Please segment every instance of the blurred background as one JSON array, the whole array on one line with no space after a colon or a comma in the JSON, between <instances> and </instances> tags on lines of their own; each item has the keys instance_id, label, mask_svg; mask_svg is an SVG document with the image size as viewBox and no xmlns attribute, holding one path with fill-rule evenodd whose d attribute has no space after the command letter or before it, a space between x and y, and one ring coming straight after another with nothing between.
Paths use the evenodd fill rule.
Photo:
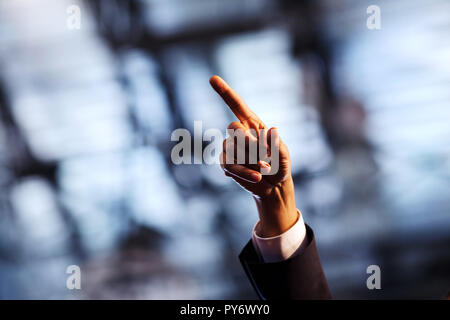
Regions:
<instances>
[{"instance_id":1,"label":"blurred background","mask_svg":"<svg viewBox=\"0 0 450 320\"><path fill-rule=\"evenodd\" d=\"M249 239L257 216L252 198L223 175L218 165L174 165L170 158L172 130L179 128L193 129L194 120L203 120L203 129L215 128L223 130L235 118L210 88L208 78L217 73L229 82L268 125L277 127L291 152L298 207L316 233L320 255L334 297L356 299L445 298L450 287L450 2L446 0L310 0L89 0L17 0L0 2L0 299L256 299L236 256ZM381 290L366 289L366 268L373 263L381 267ZM82 290L66 289L66 267L80 265ZM368 30L366 7L374 4L381 8L381 30ZM80 7L81 29L67 28L71 4Z\"/></svg>"}]
</instances>

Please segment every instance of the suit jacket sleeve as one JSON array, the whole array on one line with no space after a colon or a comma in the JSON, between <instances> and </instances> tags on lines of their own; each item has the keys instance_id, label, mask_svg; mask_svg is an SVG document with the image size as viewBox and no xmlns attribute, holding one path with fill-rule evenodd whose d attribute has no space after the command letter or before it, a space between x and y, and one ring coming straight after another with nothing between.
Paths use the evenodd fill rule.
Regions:
<instances>
[{"instance_id":1,"label":"suit jacket sleeve","mask_svg":"<svg viewBox=\"0 0 450 320\"><path fill-rule=\"evenodd\" d=\"M274 263L264 263L259 257L255 249L251 240L247 244L239 255L239 258L249 280L260 298L272 300L277 299L331 299L331 294L320 262L312 229L306 225L307 233L307 237L303 240L309 242L305 249L300 254L283 261Z\"/></svg>"}]
</instances>

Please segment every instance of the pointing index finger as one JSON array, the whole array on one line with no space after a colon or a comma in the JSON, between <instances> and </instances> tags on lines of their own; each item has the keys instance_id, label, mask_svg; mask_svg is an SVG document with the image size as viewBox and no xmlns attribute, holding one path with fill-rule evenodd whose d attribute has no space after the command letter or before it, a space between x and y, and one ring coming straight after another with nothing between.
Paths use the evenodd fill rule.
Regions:
<instances>
[{"instance_id":1,"label":"pointing index finger","mask_svg":"<svg viewBox=\"0 0 450 320\"><path fill-rule=\"evenodd\" d=\"M210 78L210 83L213 88L222 98L240 121L245 121L251 118L261 122L254 112L253 113L243 100L223 79L216 75L215 75Z\"/></svg>"}]
</instances>

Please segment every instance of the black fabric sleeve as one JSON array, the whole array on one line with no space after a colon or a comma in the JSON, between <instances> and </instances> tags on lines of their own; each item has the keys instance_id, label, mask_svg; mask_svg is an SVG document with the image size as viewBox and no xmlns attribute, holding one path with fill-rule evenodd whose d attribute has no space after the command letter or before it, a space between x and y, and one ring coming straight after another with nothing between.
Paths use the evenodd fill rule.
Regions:
<instances>
[{"instance_id":1,"label":"black fabric sleeve","mask_svg":"<svg viewBox=\"0 0 450 320\"><path fill-rule=\"evenodd\" d=\"M239 258L248 278L260 298L269 300L280 299L331 299L331 295L326 278L323 272L315 242L314 234L311 228L306 225L306 237L304 241L308 241L309 243L302 253L283 261L274 263L265 263L259 258L251 239L240 253Z\"/></svg>"}]
</instances>

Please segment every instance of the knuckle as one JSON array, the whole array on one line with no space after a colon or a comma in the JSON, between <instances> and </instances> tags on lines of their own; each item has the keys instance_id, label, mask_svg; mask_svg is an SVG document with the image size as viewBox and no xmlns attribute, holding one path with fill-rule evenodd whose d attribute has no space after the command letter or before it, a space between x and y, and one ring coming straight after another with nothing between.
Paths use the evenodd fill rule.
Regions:
<instances>
[{"instance_id":1,"label":"knuckle","mask_svg":"<svg viewBox=\"0 0 450 320\"><path fill-rule=\"evenodd\" d=\"M228 129L236 129L241 127L239 126L241 126L239 122L235 121L231 122L228 126Z\"/></svg>"},{"instance_id":2,"label":"knuckle","mask_svg":"<svg viewBox=\"0 0 450 320\"><path fill-rule=\"evenodd\" d=\"M226 149L228 143L228 139L224 139L226 140L223 140L222 146L223 150L227 150Z\"/></svg>"},{"instance_id":3,"label":"knuckle","mask_svg":"<svg viewBox=\"0 0 450 320\"><path fill-rule=\"evenodd\" d=\"M228 97L233 95L231 94L233 93L231 89L227 86L228 87L223 87L222 89L222 93L226 96Z\"/></svg>"}]
</instances>

